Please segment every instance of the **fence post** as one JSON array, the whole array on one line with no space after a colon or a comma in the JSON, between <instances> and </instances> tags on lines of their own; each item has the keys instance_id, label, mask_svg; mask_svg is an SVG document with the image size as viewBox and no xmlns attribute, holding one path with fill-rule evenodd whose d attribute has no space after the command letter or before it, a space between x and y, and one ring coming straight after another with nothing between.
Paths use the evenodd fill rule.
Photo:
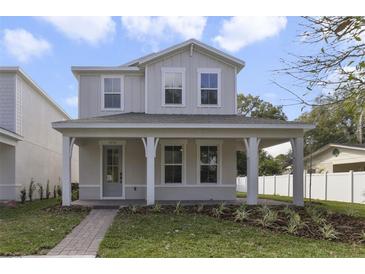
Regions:
<instances>
[{"instance_id":1,"label":"fence post","mask_svg":"<svg viewBox=\"0 0 365 274\"><path fill-rule=\"evenodd\" d=\"M263 193L265 196L265 175L262 176L263 189Z\"/></svg>"},{"instance_id":2,"label":"fence post","mask_svg":"<svg viewBox=\"0 0 365 274\"><path fill-rule=\"evenodd\" d=\"M276 175L274 175L274 195L276 195Z\"/></svg>"},{"instance_id":3,"label":"fence post","mask_svg":"<svg viewBox=\"0 0 365 274\"><path fill-rule=\"evenodd\" d=\"M325 200L329 199L328 198L328 178L327 174L328 176L328 171L325 171L324 175L325 185Z\"/></svg>"},{"instance_id":4,"label":"fence post","mask_svg":"<svg viewBox=\"0 0 365 274\"><path fill-rule=\"evenodd\" d=\"M349 172L350 176L351 192L351 203L354 203L354 181L353 170L350 170Z\"/></svg>"},{"instance_id":5,"label":"fence post","mask_svg":"<svg viewBox=\"0 0 365 274\"><path fill-rule=\"evenodd\" d=\"M304 172L304 198L308 198L306 197L307 195L306 196L307 191L307 173L305 169Z\"/></svg>"},{"instance_id":6,"label":"fence post","mask_svg":"<svg viewBox=\"0 0 365 274\"><path fill-rule=\"evenodd\" d=\"M291 175L289 172L288 177L288 195L290 198L290 175Z\"/></svg>"}]
</instances>

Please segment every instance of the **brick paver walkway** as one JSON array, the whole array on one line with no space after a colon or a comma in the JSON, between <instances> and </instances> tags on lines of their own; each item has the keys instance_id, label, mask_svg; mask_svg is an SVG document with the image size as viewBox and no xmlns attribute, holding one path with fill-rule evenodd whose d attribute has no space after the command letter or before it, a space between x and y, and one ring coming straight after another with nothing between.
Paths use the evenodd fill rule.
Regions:
<instances>
[{"instance_id":1,"label":"brick paver walkway","mask_svg":"<svg viewBox=\"0 0 365 274\"><path fill-rule=\"evenodd\" d=\"M51 256L96 256L100 242L101 242L108 228L112 222L117 212L117 209L93 209L87 217L76 227L55 247L46 255Z\"/></svg>"}]
</instances>

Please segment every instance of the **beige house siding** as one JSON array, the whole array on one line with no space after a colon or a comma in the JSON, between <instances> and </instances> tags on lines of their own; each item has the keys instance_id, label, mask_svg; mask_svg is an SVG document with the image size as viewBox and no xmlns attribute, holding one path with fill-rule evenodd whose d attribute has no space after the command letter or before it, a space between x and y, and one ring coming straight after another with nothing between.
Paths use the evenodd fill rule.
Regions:
<instances>
[{"instance_id":1,"label":"beige house siding","mask_svg":"<svg viewBox=\"0 0 365 274\"><path fill-rule=\"evenodd\" d=\"M161 145L157 146L156 162L155 166L156 186L156 199L161 200L195 200L206 199L225 200L234 199L235 195L236 171L236 153L237 141L226 139L217 141L222 141L221 161L222 165L221 170L221 184L215 185L200 185L197 181L198 176L197 171L197 139L185 139L186 143L186 185L169 185L161 184ZM100 147L100 143L101 139L80 139L79 143L80 151L80 199L100 199L101 170ZM125 146L125 199L145 199L146 183L146 161L144 149L141 139L123 139L126 141ZM165 140L161 138L161 143Z\"/></svg>"},{"instance_id":2,"label":"beige house siding","mask_svg":"<svg viewBox=\"0 0 365 274\"><path fill-rule=\"evenodd\" d=\"M337 157L332 153L335 147L331 147L323 152L317 155L313 156L312 161L312 166L316 171L320 173L325 172L346 172L350 170L357 171L365 171L365 151L347 148L337 148L340 152ZM305 164L306 169L309 169L310 161L307 157Z\"/></svg>"}]
</instances>

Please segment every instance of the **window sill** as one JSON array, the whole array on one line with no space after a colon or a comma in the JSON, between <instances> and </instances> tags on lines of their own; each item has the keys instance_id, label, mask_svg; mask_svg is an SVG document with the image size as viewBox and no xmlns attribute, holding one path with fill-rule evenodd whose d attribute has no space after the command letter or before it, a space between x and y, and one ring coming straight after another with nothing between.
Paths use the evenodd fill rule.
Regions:
<instances>
[{"instance_id":1,"label":"window sill","mask_svg":"<svg viewBox=\"0 0 365 274\"><path fill-rule=\"evenodd\" d=\"M114 109L101 109L102 112L122 112L125 110L120 108L121 109L116 109L112 108Z\"/></svg>"},{"instance_id":2,"label":"window sill","mask_svg":"<svg viewBox=\"0 0 365 274\"><path fill-rule=\"evenodd\" d=\"M222 108L222 106L220 105L198 105L198 107L203 108Z\"/></svg>"},{"instance_id":3,"label":"window sill","mask_svg":"<svg viewBox=\"0 0 365 274\"><path fill-rule=\"evenodd\" d=\"M180 104L173 105L175 104L163 104L162 107L173 108L183 108L187 106Z\"/></svg>"}]
</instances>

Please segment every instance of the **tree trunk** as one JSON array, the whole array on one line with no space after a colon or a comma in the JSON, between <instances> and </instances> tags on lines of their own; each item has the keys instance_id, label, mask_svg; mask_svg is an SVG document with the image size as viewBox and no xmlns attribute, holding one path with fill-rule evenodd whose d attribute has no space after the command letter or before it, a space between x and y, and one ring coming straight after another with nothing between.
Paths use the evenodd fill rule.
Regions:
<instances>
[{"instance_id":1,"label":"tree trunk","mask_svg":"<svg viewBox=\"0 0 365 274\"><path fill-rule=\"evenodd\" d=\"M362 107L359 117L358 124L358 140L359 144L362 144L363 142L363 120L364 112L364 108Z\"/></svg>"}]
</instances>

